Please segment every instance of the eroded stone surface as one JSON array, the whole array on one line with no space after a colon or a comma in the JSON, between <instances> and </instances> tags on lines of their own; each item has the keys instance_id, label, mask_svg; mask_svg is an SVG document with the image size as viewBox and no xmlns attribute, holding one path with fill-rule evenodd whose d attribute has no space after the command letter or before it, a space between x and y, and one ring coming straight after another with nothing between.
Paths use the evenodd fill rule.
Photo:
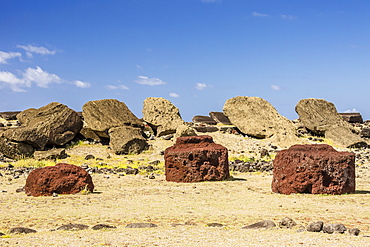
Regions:
<instances>
[{"instance_id":1,"label":"eroded stone surface","mask_svg":"<svg viewBox=\"0 0 370 247\"><path fill-rule=\"evenodd\" d=\"M272 187L273 192L285 194L298 193L327 194L336 194L351 193L355 192L355 155L350 152L339 152L330 146L325 144L315 144L313 145L295 145L285 150L280 151L276 156L274 163Z\"/></svg>"},{"instance_id":2,"label":"eroded stone surface","mask_svg":"<svg viewBox=\"0 0 370 247\"><path fill-rule=\"evenodd\" d=\"M82 168L74 165L63 163L59 163L54 166L45 167L36 169L31 172L28 177L26 181L25 190L26 194L30 196L52 196L53 193L60 194L74 194L79 192L83 190L87 190L91 192L94 190L94 185L91 176Z\"/></svg>"},{"instance_id":3,"label":"eroded stone surface","mask_svg":"<svg viewBox=\"0 0 370 247\"><path fill-rule=\"evenodd\" d=\"M165 173L167 181L182 182L220 181L229 178L228 155L227 149L221 145L214 143L212 137L204 135L199 136L178 137L175 145L166 149L164 157L165 159Z\"/></svg>"}]
</instances>

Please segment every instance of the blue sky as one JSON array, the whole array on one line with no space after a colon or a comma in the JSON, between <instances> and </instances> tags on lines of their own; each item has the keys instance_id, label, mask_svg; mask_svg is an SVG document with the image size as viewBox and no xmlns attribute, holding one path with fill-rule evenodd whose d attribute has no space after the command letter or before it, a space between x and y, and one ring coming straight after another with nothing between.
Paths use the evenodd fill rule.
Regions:
<instances>
[{"instance_id":1,"label":"blue sky","mask_svg":"<svg viewBox=\"0 0 370 247\"><path fill-rule=\"evenodd\" d=\"M339 112L359 111L365 119L370 119L369 95L370 87L370 1L274 0L130 0L88 1L0 0L0 111L23 110L33 107L38 108L54 101L60 102L78 111L86 101L113 98L124 102L141 119L142 102L148 97L164 97L178 107L184 120L189 121L196 115L207 115L211 111L221 111L226 100L236 96L257 96L266 99L284 116L290 119L297 118L294 108L301 98L322 98L335 104Z\"/></svg>"}]
</instances>

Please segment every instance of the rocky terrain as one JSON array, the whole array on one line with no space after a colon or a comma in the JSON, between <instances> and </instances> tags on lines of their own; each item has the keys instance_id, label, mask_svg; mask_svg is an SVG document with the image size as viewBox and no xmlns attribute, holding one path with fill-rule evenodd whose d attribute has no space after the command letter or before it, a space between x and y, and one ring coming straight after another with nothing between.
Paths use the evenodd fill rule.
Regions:
<instances>
[{"instance_id":1,"label":"rocky terrain","mask_svg":"<svg viewBox=\"0 0 370 247\"><path fill-rule=\"evenodd\" d=\"M312 120L301 113L301 119L290 121L281 116L264 100L252 98L238 98L230 101L223 110L229 117L219 113L211 113L212 117L200 116L187 123L179 119L179 111L169 102L159 99L150 99L146 101L145 119L140 120L128 113L123 103L113 100L92 101L85 105L82 120L64 106L54 103L43 108L14 113L12 117L2 119L3 127L0 143L1 158L0 171L0 246L369 246L370 230L370 169L370 150L367 145L369 124L361 120L343 122L331 104L321 100L300 101L298 111L311 111ZM293 143L317 144L327 143L339 151L347 151L355 153L355 167L356 187L354 193L335 195L306 193L285 195L271 192L273 161L277 153L291 145ZM214 142L225 147L228 151L230 178L224 181L189 183L167 182L164 173L164 155L167 148L174 145L177 136L210 135ZM24 188L28 175L33 169L46 166L53 166L58 163L68 163L81 167L91 175L95 191L84 190L76 194L64 195L55 193L51 196L32 197L26 195ZM61 121L47 121L54 116L59 119L60 114L69 116L65 124ZM246 126L237 118L250 118L249 123L265 122ZM261 119L261 114L247 114L258 108L266 108ZM122 111L118 118L108 112ZM322 107L320 115L315 107ZM103 124L101 119L111 119ZM169 124L173 118L175 125ZM162 120L158 115L166 116ZM332 120L323 122L323 118Z\"/></svg>"}]
</instances>

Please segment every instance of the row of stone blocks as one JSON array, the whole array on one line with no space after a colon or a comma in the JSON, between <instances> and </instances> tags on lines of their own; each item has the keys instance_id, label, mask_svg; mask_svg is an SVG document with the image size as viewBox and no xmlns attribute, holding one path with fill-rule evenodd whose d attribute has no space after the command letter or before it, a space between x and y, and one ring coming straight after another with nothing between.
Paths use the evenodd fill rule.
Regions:
<instances>
[{"instance_id":1,"label":"row of stone blocks","mask_svg":"<svg viewBox=\"0 0 370 247\"><path fill-rule=\"evenodd\" d=\"M278 153L274 161L272 188L273 192L285 194L300 193L325 194L339 194L355 192L355 154L348 152L339 152L327 144L315 144L313 145L295 145ZM174 182L186 182L219 181L229 179L228 152L227 148L213 142L212 136L202 136L178 137L175 145L166 149L164 155L166 180ZM93 191L94 187L91 176L81 167L62 163L55 166L36 169L31 172L27 179L25 189L27 195L36 196L58 194L76 193L82 190Z\"/></svg>"}]
</instances>

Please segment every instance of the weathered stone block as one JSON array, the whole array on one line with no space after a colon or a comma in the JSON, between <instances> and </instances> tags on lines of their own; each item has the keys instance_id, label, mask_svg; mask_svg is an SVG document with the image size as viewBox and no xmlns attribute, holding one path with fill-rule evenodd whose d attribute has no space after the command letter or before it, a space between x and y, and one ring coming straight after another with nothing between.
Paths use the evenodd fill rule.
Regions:
<instances>
[{"instance_id":1,"label":"weathered stone block","mask_svg":"<svg viewBox=\"0 0 370 247\"><path fill-rule=\"evenodd\" d=\"M227 149L221 145L214 143L212 137L204 135L199 136L178 137L175 145L166 149L164 154L165 162L165 173L167 181L180 182L190 182L213 181L219 181L229 178L228 155Z\"/></svg>"},{"instance_id":2,"label":"weathered stone block","mask_svg":"<svg viewBox=\"0 0 370 247\"><path fill-rule=\"evenodd\" d=\"M273 172L272 191L278 193L286 194L297 193L328 194L336 194L351 193L355 192L355 155L350 152L339 152L327 144L316 144L312 145L295 145L285 150L280 151L276 156L273 165L274 167Z\"/></svg>"},{"instance_id":3,"label":"weathered stone block","mask_svg":"<svg viewBox=\"0 0 370 247\"><path fill-rule=\"evenodd\" d=\"M26 181L25 190L26 194L30 196L50 196L54 193L61 194L74 194L86 189L92 193L94 189L94 185L91 177L83 168L73 165L64 163L60 163L53 166L45 167L36 169L31 172L28 177Z\"/></svg>"}]
</instances>

